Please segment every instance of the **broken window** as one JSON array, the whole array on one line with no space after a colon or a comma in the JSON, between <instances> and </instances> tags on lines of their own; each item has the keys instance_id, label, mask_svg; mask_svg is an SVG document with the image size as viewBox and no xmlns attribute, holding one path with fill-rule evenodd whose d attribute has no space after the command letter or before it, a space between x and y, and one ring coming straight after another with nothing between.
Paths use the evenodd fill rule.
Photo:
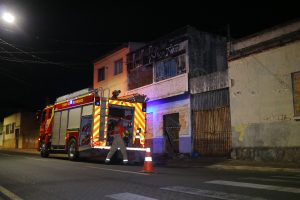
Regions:
<instances>
[{"instance_id":1,"label":"broken window","mask_svg":"<svg viewBox=\"0 0 300 200\"><path fill-rule=\"evenodd\" d=\"M185 58L185 54L184 54L168 59L158 62L155 65L155 82L163 80L169 78L173 77L186 72L186 65Z\"/></svg>"}]
</instances>

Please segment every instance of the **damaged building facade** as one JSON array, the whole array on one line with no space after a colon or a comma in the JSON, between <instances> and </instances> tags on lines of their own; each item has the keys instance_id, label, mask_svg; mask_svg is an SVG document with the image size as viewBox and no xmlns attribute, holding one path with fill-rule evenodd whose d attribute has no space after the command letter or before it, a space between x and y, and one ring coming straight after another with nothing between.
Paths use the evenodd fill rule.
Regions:
<instances>
[{"instance_id":1,"label":"damaged building facade","mask_svg":"<svg viewBox=\"0 0 300 200\"><path fill-rule=\"evenodd\" d=\"M278 26L233 42L229 46L229 71L230 93L231 116L233 137L233 146L232 157L238 159L244 159L268 161L283 161L300 162L300 156L300 73L300 21L294 21L294 22Z\"/></svg>"},{"instance_id":2,"label":"damaged building facade","mask_svg":"<svg viewBox=\"0 0 300 200\"><path fill-rule=\"evenodd\" d=\"M201 121L195 119L194 111L218 107L219 102L208 102L207 95L210 95L216 99L226 99L227 101L220 103L228 105L228 89L224 92L215 90L226 88L226 82L224 87L205 90L198 90L197 87L204 87L199 82L191 81L212 74L211 77L218 76L213 73L218 72L226 73L227 66L226 55L226 39L222 37L197 30L192 27L187 26L162 37L149 43L143 47L135 51L130 52L127 56L128 84L128 90L125 94L133 94L135 93L146 94L148 98L147 107L147 124L146 141L153 149L153 153L165 153L172 155L179 153L189 154L200 150L199 154L206 154L202 149L196 148L195 144L200 141L200 138L195 137L196 129ZM210 106L203 103L206 101ZM205 93L203 92L212 92L211 94ZM191 88L195 89L191 93ZM207 138L203 137L201 140ZM214 146L219 144L215 143Z\"/></svg>"}]
</instances>

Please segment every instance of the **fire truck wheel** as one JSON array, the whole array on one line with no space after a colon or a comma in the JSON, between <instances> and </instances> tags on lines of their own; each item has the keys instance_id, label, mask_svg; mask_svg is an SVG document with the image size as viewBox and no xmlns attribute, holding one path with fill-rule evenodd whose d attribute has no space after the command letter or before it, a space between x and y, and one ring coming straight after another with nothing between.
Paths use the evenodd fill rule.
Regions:
<instances>
[{"instance_id":1,"label":"fire truck wheel","mask_svg":"<svg viewBox=\"0 0 300 200\"><path fill-rule=\"evenodd\" d=\"M41 144L41 149L40 154L41 152L41 157L44 157L45 158L49 156L49 152L46 147L46 145L43 141Z\"/></svg>"},{"instance_id":2,"label":"fire truck wheel","mask_svg":"<svg viewBox=\"0 0 300 200\"><path fill-rule=\"evenodd\" d=\"M79 155L79 154L76 148L77 144L76 146L76 141L75 139L71 139L68 144L68 154L69 160L70 160L74 161L78 159Z\"/></svg>"}]
</instances>

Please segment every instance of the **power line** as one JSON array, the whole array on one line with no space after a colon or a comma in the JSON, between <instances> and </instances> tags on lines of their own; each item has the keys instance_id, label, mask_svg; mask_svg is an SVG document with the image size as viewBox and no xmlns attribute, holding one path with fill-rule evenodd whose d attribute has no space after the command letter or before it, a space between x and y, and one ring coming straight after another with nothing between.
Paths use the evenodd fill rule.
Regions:
<instances>
[{"instance_id":1,"label":"power line","mask_svg":"<svg viewBox=\"0 0 300 200\"><path fill-rule=\"evenodd\" d=\"M96 42L80 41L70 41L55 39L43 39L42 37L42 40L54 41L58 43L72 44L85 45L91 46L104 45L109 46L118 45L122 45L127 43L125 42Z\"/></svg>"},{"instance_id":2,"label":"power line","mask_svg":"<svg viewBox=\"0 0 300 200\"><path fill-rule=\"evenodd\" d=\"M42 61L34 60L18 59L14 59L10 57L0 56L0 60L8 61L13 62L23 63L40 64L44 64L57 65L57 63L49 61ZM72 64L67 64L69 65L78 66L89 65L89 63L70 63ZM76 68L79 69L86 69L84 68ZM71 69L71 67L66 68L69 69ZM72 67L72 69L77 69L73 67Z\"/></svg>"},{"instance_id":3,"label":"power line","mask_svg":"<svg viewBox=\"0 0 300 200\"><path fill-rule=\"evenodd\" d=\"M75 53L71 51L66 51L58 50L56 51L26 51L26 53L28 53L33 54L31 53L38 54L49 54L64 53ZM15 51L9 51L9 52L4 50L2 51L0 51L0 55L1 53L3 54L7 53L14 54L23 54L23 52Z\"/></svg>"},{"instance_id":4,"label":"power line","mask_svg":"<svg viewBox=\"0 0 300 200\"><path fill-rule=\"evenodd\" d=\"M33 58L37 60L18 59L13 59L9 57L0 56L0 59L7 61L23 63L27 63L44 64L48 64L55 65L63 67L67 69L75 69L70 67L64 64L57 62L50 61L46 59L42 58L31 53L25 51L7 42L0 38L0 42L3 42L1 43L11 47L12 48L16 49L20 54L24 54ZM67 64L70 65L87 65L87 63L79 63L81 64L76 63L74 64ZM6 51L5 49L4 53Z\"/></svg>"},{"instance_id":5,"label":"power line","mask_svg":"<svg viewBox=\"0 0 300 200\"><path fill-rule=\"evenodd\" d=\"M5 73L1 73L4 75L23 84L25 84L27 86L32 87L32 84L31 84L25 80L24 80L20 78L14 74L13 74L9 71L4 68L0 67L0 71L4 72Z\"/></svg>"}]
</instances>

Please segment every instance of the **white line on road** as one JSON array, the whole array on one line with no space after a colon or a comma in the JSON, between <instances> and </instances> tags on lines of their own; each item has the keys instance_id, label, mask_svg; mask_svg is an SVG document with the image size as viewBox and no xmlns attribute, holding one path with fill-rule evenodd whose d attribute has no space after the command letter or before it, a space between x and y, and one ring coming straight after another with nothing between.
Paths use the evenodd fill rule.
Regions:
<instances>
[{"instance_id":1,"label":"white line on road","mask_svg":"<svg viewBox=\"0 0 300 200\"><path fill-rule=\"evenodd\" d=\"M263 178L251 177L247 177L245 178L241 178L239 179L250 180L255 180L262 181L277 182L292 183L300 183L299 181L291 180L277 179L273 178L275 179L269 178Z\"/></svg>"},{"instance_id":2,"label":"white line on road","mask_svg":"<svg viewBox=\"0 0 300 200\"><path fill-rule=\"evenodd\" d=\"M35 160L40 161L47 161L47 159L42 159L29 157L24 157L27 159Z\"/></svg>"},{"instance_id":3,"label":"white line on road","mask_svg":"<svg viewBox=\"0 0 300 200\"><path fill-rule=\"evenodd\" d=\"M214 191L209 190L205 190L194 188L179 186L168 186L170 187L166 187L160 188L160 189L178 192L195 195L199 196L212 198L226 200L266 200L263 198L255 197L243 195L229 193Z\"/></svg>"},{"instance_id":4,"label":"white line on road","mask_svg":"<svg viewBox=\"0 0 300 200\"><path fill-rule=\"evenodd\" d=\"M0 155L9 156L9 157L12 156L14 156L9 154L4 153L0 153Z\"/></svg>"},{"instance_id":5,"label":"white line on road","mask_svg":"<svg viewBox=\"0 0 300 200\"><path fill-rule=\"evenodd\" d=\"M119 193L110 195L106 195L106 197L107 197L118 200L159 200L157 199L144 196L131 193L127 193L127 192L125 193Z\"/></svg>"},{"instance_id":6,"label":"white line on road","mask_svg":"<svg viewBox=\"0 0 300 200\"><path fill-rule=\"evenodd\" d=\"M12 192L1 186L0 187L0 193L1 193L8 197L9 199L14 200L22 200L22 198L21 198L17 195Z\"/></svg>"},{"instance_id":7,"label":"white line on road","mask_svg":"<svg viewBox=\"0 0 300 200\"><path fill-rule=\"evenodd\" d=\"M272 176L270 177L278 178L282 178L295 179L299 179L300 181L300 177L290 176Z\"/></svg>"},{"instance_id":8,"label":"white line on road","mask_svg":"<svg viewBox=\"0 0 300 200\"><path fill-rule=\"evenodd\" d=\"M124 173L134 174L143 175L148 175L150 174L138 172L129 171L121 170L114 169L104 168L89 166L86 167L96 169L103 170L112 171Z\"/></svg>"},{"instance_id":9,"label":"white line on road","mask_svg":"<svg viewBox=\"0 0 300 200\"><path fill-rule=\"evenodd\" d=\"M232 186L248 188L258 189L262 189L276 191L284 192L295 193L300 193L300 188L289 187L285 187L270 185L257 184L251 183L238 182L230 181L218 180L215 180L211 181L204 182L206 183L222 185Z\"/></svg>"}]
</instances>

